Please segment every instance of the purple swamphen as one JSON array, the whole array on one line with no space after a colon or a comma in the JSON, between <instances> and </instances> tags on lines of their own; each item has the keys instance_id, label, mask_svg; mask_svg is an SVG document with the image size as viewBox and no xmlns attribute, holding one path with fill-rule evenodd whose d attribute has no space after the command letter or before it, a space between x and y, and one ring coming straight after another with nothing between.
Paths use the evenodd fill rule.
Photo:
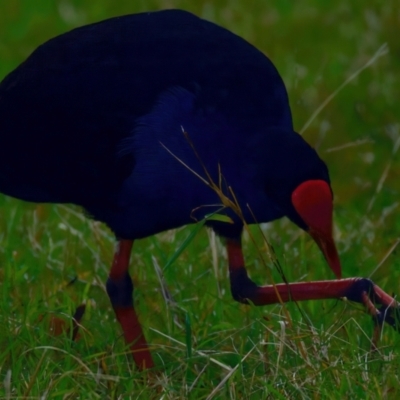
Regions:
<instances>
[{"instance_id":1,"label":"purple swamphen","mask_svg":"<svg viewBox=\"0 0 400 400\"><path fill-rule=\"evenodd\" d=\"M327 167L314 150L293 129L287 94L281 78L269 59L246 41L225 29L184 11L168 10L118 17L72 30L41 45L18 67L2 80L0 87L0 192L29 202L72 203L83 207L94 218L107 224L115 234L118 244L107 283L107 291L138 368L152 368L153 361L133 306L133 286L128 269L133 240L191 223L217 211L230 217L231 223L216 219L209 219L206 224L226 240L232 295L239 302L263 305L282 301L347 297L351 300L363 303L379 324L386 322L395 325L393 311L400 305L368 279L357 278L341 279L341 265L332 235L332 194ZM319 246L337 280L258 286L247 275L241 247L241 235L244 223L267 222L285 216L310 234ZM222 208L219 194L203 180L218 182L219 190L241 209L240 216L229 208Z\"/></svg>"}]
</instances>

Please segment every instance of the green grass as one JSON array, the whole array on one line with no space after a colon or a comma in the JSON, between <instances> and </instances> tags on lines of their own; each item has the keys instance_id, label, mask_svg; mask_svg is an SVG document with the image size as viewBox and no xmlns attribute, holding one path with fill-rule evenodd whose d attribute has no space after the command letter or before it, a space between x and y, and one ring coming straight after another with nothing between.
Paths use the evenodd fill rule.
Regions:
<instances>
[{"instance_id":1,"label":"green grass","mask_svg":"<svg viewBox=\"0 0 400 400\"><path fill-rule=\"evenodd\" d=\"M157 374L137 372L126 353L120 329L115 320L104 286L112 257L114 243L112 233L99 223L85 219L78 209L68 206L37 206L0 196L0 398L16 398L213 399L355 399L398 398L400 393L399 366L400 336L389 327L384 328L378 352L371 354L369 350L373 326L371 319L361 307L340 301L324 301L250 308L236 303L230 297L226 257L221 242L203 228L173 264L163 274L175 304L165 303L155 265L163 268L195 227L181 229L136 242L131 267L135 285L135 302L157 365ZM369 276L389 293L400 293L398 248L390 250L399 237L399 119L400 67L399 14L397 1L338 1L332 6L317 0L293 1L224 0L210 1L161 0L127 2L79 0L47 1L14 0L0 3L0 74L1 78L19 63L40 43L75 26L126 13L170 7L184 8L223 25L242 36L268 54L280 71L288 88L296 129L300 131L313 113L350 75L364 65L384 42L388 44L389 52L347 85L317 116L303 135L319 152L329 165L335 197L335 228L345 276ZM285 219L263 227L277 254L288 281L332 278L332 274L312 240ZM261 285L271 273L276 284L282 280L272 266L266 271L257 247L268 260L260 232L253 226L257 248L245 234L244 247L249 273ZM49 330L49 321L54 314L68 321L75 308L84 300L88 304L79 341L73 344L66 335L54 337Z\"/></svg>"}]
</instances>

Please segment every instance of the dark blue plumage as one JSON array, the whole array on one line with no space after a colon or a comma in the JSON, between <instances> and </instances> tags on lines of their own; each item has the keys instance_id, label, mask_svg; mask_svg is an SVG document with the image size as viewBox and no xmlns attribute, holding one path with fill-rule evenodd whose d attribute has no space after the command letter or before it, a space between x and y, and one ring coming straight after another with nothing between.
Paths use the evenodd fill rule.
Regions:
<instances>
[{"instance_id":1,"label":"dark blue plumage","mask_svg":"<svg viewBox=\"0 0 400 400\"><path fill-rule=\"evenodd\" d=\"M183 11L170 11L124 16L76 29L49 41L41 46L19 67L3 80L0 88L0 190L4 193L30 201L80 204L96 218L106 222L120 238L137 238L192 222L191 211L196 207L219 203L218 197L161 146L160 141L174 154L203 176L204 172L182 132L181 127L185 129L208 170L218 182L218 163L227 185L231 185L243 205L249 203L259 222L275 219L289 213L266 195L264 188L271 169L277 181L270 184L281 186L287 183L276 178L281 164L298 164L294 170L300 175L304 169L305 178L329 179L324 165L313 151L293 131L287 96L282 80L268 58L244 40L222 28ZM297 143L299 155L293 155L301 161L285 156L280 140L286 136ZM203 207L193 215L198 219L217 208ZM301 181L293 179L289 192ZM248 222L254 222L247 213Z\"/></svg>"}]
</instances>

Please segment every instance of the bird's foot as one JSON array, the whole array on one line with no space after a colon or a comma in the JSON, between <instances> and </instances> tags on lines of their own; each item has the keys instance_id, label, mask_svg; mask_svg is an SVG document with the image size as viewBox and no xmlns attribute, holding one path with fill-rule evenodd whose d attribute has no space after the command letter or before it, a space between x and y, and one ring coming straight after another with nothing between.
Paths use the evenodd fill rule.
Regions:
<instances>
[{"instance_id":1,"label":"bird's foot","mask_svg":"<svg viewBox=\"0 0 400 400\"><path fill-rule=\"evenodd\" d=\"M397 331L400 332L400 303L393 297L389 295L369 279L365 278L350 278L353 281L346 291L345 296L348 300L358 302L363 304L368 312L373 318L375 325L374 334L372 340L372 350L376 350L382 327L385 322L391 326Z\"/></svg>"}]
</instances>

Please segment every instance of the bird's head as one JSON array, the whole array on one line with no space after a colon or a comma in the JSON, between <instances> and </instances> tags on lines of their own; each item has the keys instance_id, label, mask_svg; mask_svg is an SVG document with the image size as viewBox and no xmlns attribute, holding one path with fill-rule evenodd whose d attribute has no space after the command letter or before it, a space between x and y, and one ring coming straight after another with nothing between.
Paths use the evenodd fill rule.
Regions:
<instances>
[{"instance_id":1,"label":"bird's head","mask_svg":"<svg viewBox=\"0 0 400 400\"><path fill-rule=\"evenodd\" d=\"M310 234L321 250L328 264L338 279L341 277L341 264L333 237L332 227L333 209L333 195L330 185L328 169L316 152L301 136L294 132L278 132L268 135L268 147L271 151L267 160L268 164L264 169L270 173L264 175L264 184L268 197L275 203L276 207L294 223Z\"/></svg>"}]
</instances>

